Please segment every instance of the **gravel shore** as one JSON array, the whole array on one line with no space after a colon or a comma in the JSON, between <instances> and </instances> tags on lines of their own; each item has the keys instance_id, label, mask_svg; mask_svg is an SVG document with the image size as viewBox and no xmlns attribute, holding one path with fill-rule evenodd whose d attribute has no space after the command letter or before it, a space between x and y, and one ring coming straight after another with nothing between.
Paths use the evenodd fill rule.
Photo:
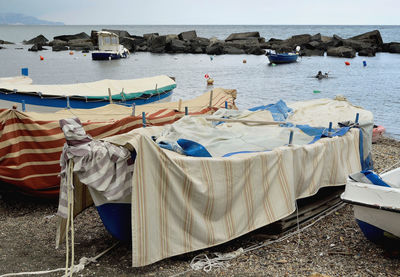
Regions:
<instances>
[{"instance_id":1,"label":"gravel shore","mask_svg":"<svg viewBox=\"0 0 400 277\"><path fill-rule=\"evenodd\" d=\"M190 276L207 276L211 275L226 276L389 276L400 276L400 248L384 249L366 240L355 222L350 204L344 206L297 234L280 241L243 254L228 262L229 266L222 268L213 268L210 272L190 270L190 262L197 254L207 254L211 257L214 252L225 253L263 243L267 238L258 230L222 245L206 250L174 257L142 268L131 268L131 249L129 245L121 244L73 276L169 276L173 275ZM7 190L0 184L0 274L50 270L65 267L65 244L55 250L55 238L57 201L35 199ZM93 257L117 242L104 228L95 208L91 207L78 216L75 220L75 259L78 260L82 257ZM383 138L373 146L374 170L379 173L400 161L400 142L389 138ZM45 274L39 276L62 276L63 271L55 273Z\"/></svg>"}]
</instances>

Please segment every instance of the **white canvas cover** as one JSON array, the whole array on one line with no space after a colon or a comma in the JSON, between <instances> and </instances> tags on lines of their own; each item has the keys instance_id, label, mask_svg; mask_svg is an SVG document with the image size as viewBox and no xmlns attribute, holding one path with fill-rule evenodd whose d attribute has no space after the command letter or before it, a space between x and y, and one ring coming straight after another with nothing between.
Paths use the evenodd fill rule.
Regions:
<instances>
[{"instance_id":1,"label":"white canvas cover","mask_svg":"<svg viewBox=\"0 0 400 277\"><path fill-rule=\"evenodd\" d=\"M160 89L164 87L170 87L176 85L174 80L165 75L160 75L158 76L138 79L120 80L116 80L106 79L94 82L70 84L48 85L39 85L16 83L4 82L0 82L0 90L5 90L12 91L15 89L19 92L41 93L46 95L69 96L108 96L108 89L110 89L112 95L119 94L123 91L127 94L130 93L138 93L150 90Z\"/></svg>"}]
</instances>

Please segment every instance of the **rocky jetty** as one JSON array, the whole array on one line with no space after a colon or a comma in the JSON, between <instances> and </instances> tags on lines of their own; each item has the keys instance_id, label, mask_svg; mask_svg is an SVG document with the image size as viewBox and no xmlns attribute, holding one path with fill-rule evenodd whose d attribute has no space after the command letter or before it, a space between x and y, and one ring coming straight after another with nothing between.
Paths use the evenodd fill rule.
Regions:
<instances>
[{"instance_id":1,"label":"rocky jetty","mask_svg":"<svg viewBox=\"0 0 400 277\"><path fill-rule=\"evenodd\" d=\"M195 30L186 31L179 34L173 34L161 35L158 33L143 34L143 36L132 35L128 32L124 30L103 29L103 31L113 32L119 36L120 43L131 52L172 53L184 53L218 55L227 54L241 54L264 55L268 49L279 53L296 51L296 47L300 46L300 50L299 54L303 56L321 56L325 55L337 57L354 58L357 54L360 56L374 56L378 52L400 53L400 43L396 42L384 43L381 36L380 32L376 30L348 38L342 38L338 35L328 36L324 36L319 33L314 35L308 34L295 35L285 39L270 38L268 41L257 32L232 33L226 39L222 40L215 38L208 38L198 37ZM42 35L24 42L26 44L34 44L34 48L38 50L45 49L40 46L50 45L53 51L74 50L91 51L97 49L97 30L92 30L90 35L83 32L75 35L63 35L54 37L50 42Z\"/></svg>"}]
</instances>

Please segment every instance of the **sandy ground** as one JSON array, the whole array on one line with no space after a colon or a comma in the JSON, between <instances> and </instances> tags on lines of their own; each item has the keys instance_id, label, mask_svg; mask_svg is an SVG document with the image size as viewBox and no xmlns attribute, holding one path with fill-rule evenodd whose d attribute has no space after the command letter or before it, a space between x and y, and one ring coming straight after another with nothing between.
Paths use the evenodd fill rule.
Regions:
<instances>
[{"instance_id":1,"label":"sandy ground","mask_svg":"<svg viewBox=\"0 0 400 277\"><path fill-rule=\"evenodd\" d=\"M226 276L364 276L400 276L400 259L399 248L385 249L372 243L365 239L354 220L351 206L346 206L332 213L300 233L284 240L246 253L230 261L228 267L212 269L210 272L190 270L190 262L196 255L204 253L210 256L215 252L225 253L261 243L267 239L259 230L217 247L168 259L143 268L131 268L131 249L129 245L119 245L74 276L169 276L173 275L190 276L207 276L211 275ZM57 201L40 200L21 195L5 188L0 183L0 274L57 269L65 267L65 245L55 250L55 237ZM110 236L104 228L95 209L91 207L78 216L75 221L75 260L84 257L93 257L114 244L116 240ZM400 160L400 142L385 138L373 145L375 169L378 173ZM62 276L63 271L55 273L39 275L40 276Z\"/></svg>"}]
</instances>

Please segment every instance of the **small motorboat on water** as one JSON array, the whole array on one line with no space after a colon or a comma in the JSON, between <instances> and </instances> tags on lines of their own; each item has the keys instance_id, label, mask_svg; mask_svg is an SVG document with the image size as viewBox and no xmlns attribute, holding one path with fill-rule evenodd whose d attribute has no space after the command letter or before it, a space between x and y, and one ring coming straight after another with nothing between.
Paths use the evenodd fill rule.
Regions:
<instances>
[{"instance_id":1,"label":"small motorboat on water","mask_svg":"<svg viewBox=\"0 0 400 277\"><path fill-rule=\"evenodd\" d=\"M129 56L129 52L126 48L119 44L119 39L118 35L111 32L101 31L97 33L98 35L98 45L99 51L92 51L92 60L112 60L116 59L125 58Z\"/></svg>"},{"instance_id":2,"label":"small motorboat on water","mask_svg":"<svg viewBox=\"0 0 400 277\"><path fill-rule=\"evenodd\" d=\"M350 175L347 181L345 191L341 196L342 200L353 205L354 209L354 215L359 226L366 238L377 243L384 243L388 241L395 241L399 242L400 234L400 168L396 168L380 176L371 171L363 171Z\"/></svg>"},{"instance_id":3,"label":"small motorboat on water","mask_svg":"<svg viewBox=\"0 0 400 277\"><path fill-rule=\"evenodd\" d=\"M297 61L298 55L299 54L293 53L283 53L279 54L267 53L267 56L271 64L277 64L292 63Z\"/></svg>"}]
</instances>

